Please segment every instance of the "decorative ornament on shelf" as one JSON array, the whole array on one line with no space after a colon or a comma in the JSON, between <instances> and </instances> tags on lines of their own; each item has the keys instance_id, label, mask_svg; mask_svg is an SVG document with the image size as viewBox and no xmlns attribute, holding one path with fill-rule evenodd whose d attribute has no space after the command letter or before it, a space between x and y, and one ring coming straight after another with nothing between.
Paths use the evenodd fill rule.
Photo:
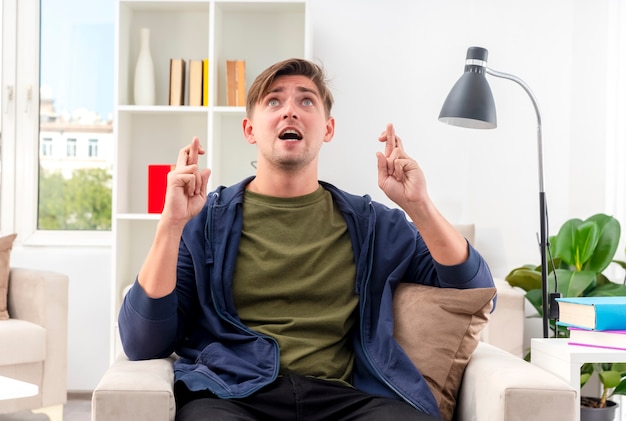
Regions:
<instances>
[{"instance_id":1,"label":"decorative ornament on shelf","mask_svg":"<svg viewBox=\"0 0 626 421\"><path fill-rule=\"evenodd\" d=\"M154 68L150 50L150 28L141 28L140 33L140 46L139 53L135 69L134 84L134 101L135 105L155 105L155 85Z\"/></svg>"}]
</instances>

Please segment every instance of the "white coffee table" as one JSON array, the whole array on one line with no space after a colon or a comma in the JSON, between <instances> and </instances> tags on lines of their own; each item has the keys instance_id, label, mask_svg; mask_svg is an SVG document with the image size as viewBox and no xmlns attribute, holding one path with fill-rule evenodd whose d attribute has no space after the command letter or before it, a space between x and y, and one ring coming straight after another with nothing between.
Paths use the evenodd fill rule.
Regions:
<instances>
[{"instance_id":1,"label":"white coffee table","mask_svg":"<svg viewBox=\"0 0 626 421\"><path fill-rule=\"evenodd\" d=\"M28 397L37 395L39 392L37 385L14 379L8 377L0 376L0 400L12 399L19 398Z\"/></svg>"},{"instance_id":2,"label":"white coffee table","mask_svg":"<svg viewBox=\"0 0 626 421\"><path fill-rule=\"evenodd\" d=\"M554 338L550 339L534 338L531 341L531 363L544 369L560 377L569 383L572 387L576 389L580 398L580 369L582 365L587 362L595 363L614 362L626 362L626 351L573 345L568 344L569 339L565 338ZM576 416L580 416L579 411Z\"/></svg>"}]
</instances>

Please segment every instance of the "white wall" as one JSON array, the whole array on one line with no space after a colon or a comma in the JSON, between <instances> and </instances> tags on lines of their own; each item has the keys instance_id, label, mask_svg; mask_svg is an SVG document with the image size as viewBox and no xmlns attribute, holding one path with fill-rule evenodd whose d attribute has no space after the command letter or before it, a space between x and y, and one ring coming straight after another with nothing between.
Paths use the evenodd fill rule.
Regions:
<instances>
[{"instance_id":1,"label":"white wall","mask_svg":"<svg viewBox=\"0 0 626 421\"><path fill-rule=\"evenodd\" d=\"M606 207L605 177L607 154L607 94L615 85L615 80L607 80L609 57L616 52L609 49L609 11L612 1L535 0L519 2L449 0L436 2L396 0L382 2L351 0L313 0L314 54L325 66L332 78L336 101L337 134L333 142L324 148L322 177L350 190L371 193L375 198L385 200L376 185L375 151L381 149L376 140L387 122L393 122L407 149L425 169L431 195L452 222L477 223L477 244L497 276L504 276L513 268L526 263L540 263L537 236L539 222L536 120L532 104L523 89L511 81L489 77L498 110L499 128L488 131L464 129L439 124L437 117L445 97L462 72L467 47L477 45L489 49L489 66L500 71L515 74L530 86L538 99L543 119L545 184L552 234L569 217L587 217L596 212L614 212Z\"/></svg>"},{"instance_id":2,"label":"white wall","mask_svg":"<svg viewBox=\"0 0 626 421\"><path fill-rule=\"evenodd\" d=\"M314 56L323 63L332 79L336 103L334 114L338 121L335 140L323 148L321 177L355 193L367 193L388 204L376 184L375 152L381 148L376 139L387 122L393 122L409 153L421 163L429 182L430 193L445 215L455 223L474 222L477 226L477 245L490 264L495 275L504 276L510 269L525 263L540 263L536 235L539 223L535 115L529 99L521 88L508 80L489 78L498 108L499 128L491 131L476 131L443 125L436 120L446 94L463 71L466 48L475 45L489 49L489 64L493 69L517 75L533 89L543 112L546 192L553 232L569 217L586 217L597 212L612 212L624 204L614 194L624 189L613 173L621 159L614 152L623 141L623 123L614 111L622 101L615 87L624 73L615 68L620 45L615 45L616 16L619 0L532 0L508 2L497 0L384 0L311 0ZM13 264L57 270L70 274L69 390L93 389L108 364L110 249L18 249L14 251Z\"/></svg>"}]
</instances>

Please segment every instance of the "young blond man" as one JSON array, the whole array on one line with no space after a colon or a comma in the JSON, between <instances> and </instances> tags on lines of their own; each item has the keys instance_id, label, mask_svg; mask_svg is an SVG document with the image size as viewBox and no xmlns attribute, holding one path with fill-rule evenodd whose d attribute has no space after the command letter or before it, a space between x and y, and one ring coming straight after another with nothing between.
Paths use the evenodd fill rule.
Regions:
<instances>
[{"instance_id":1,"label":"young blond man","mask_svg":"<svg viewBox=\"0 0 626 421\"><path fill-rule=\"evenodd\" d=\"M321 67L307 60L289 59L272 65L258 76L250 88L242 127L245 139L259 150L256 175L235 185L206 194L210 170L198 167L198 156L205 153L197 138L179 152L176 168L169 175L165 205L152 246L119 315L120 331L125 351L131 359L160 358L176 352L180 357L175 366L177 420L438 420L437 404L423 377L394 340L391 303L394 289L401 281L456 288L493 287L493 281L485 261L438 211L428 195L425 178L417 162L408 156L390 124L377 139L384 144L384 152L377 153L378 185L403 211L389 208L366 197L354 196L318 179L319 153L323 144L332 140L336 121L331 113L333 99Z\"/></svg>"}]
</instances>

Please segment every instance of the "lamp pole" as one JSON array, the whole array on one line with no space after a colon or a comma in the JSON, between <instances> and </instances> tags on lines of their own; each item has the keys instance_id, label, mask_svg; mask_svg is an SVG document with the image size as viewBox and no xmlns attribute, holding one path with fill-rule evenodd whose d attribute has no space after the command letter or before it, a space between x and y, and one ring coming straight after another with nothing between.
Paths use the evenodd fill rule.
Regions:
<instances>
[{"instance_id":1,"label":"lamp pole","mask_svg":"<svg viewBox=\"0 0 626 421\"><path fill-rule=\"evenodd\" d=\"M487 74L515 82L524 89L533 104L537 121L537 141L538 163L540 227L539 243L541 258L541 277L543 324L543 334L546 339L549 335L549 319L556 317L550 311L550 297L548 293L548 249L549 245L547 211L547 207L544 188L542 126L541 115L537 100L528 85L521 79L513 75L496 71L487 67L487 61L488 51L481 47L470 47L467 51L464 73L450 91L442 107L439 117L440 122L463 127L483 129L492 129L497 127L496 111L491 90L485 76ZM559 295L555 291L554 298Z\"/></svg>"},{"instance_id":2,"label":"lamp pole","mask_svg":"<svg viewBox=\"0 0 626 421\"><path fill-rule=\"evenodd\" d=\"M548 269L547 249L548 245L547 207L544 186L543 159L542 126L541 115L537 101L533 93L527 84L519 78L513 75L496 71L485 66L485 72L493 76L510 80L515 82L523 88L531 100L535 111L537 122L537 142L538 164L540 225L539 245L541 256L541 283L542 291L543 333L545 339L549 336L549 324Z\"/></svg>"}]
</instances>

